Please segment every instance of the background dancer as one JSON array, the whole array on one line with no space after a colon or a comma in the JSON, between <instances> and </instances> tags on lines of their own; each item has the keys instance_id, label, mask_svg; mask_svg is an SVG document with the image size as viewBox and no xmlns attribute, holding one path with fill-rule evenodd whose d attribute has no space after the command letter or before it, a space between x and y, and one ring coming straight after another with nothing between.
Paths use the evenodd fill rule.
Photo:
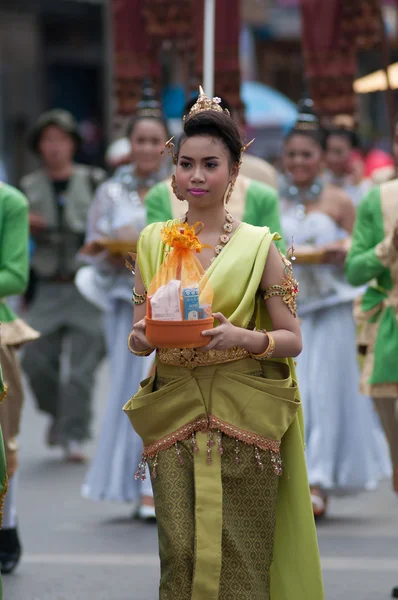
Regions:
<instances>
[{"instance_id":1,"label":"background dancer","mask_svg":"<svg viewBox=\"0 0 398 600\"><path fill-rule=\"evenodd\" d=\"M314 264L296 265L296 276L301 286L298 307L304 343L304 350L298 361L297 371L301 388L305 419L306 457L315 517L325 515L329 494L348 494L363 490L375 488L379 480L391 472L384 436L375 418L370 400L359 393L359 371L356 348L356 330L353 317L353 301L360 292L348 284L344 274L344 262L348 240L354 223L355 211L353 203L343 190L330 184L325 184L320 177L323 158L323 135L315 115L306 112L301 114L297 123L285 140L284 159L289 184L281 190L281 208L284 233L287 240L294 239L299 261L301 246L308 263L313 255Z\"/></svg>"},{"instance_id":2,"label":"background dancer","mask_svg":"<svg viewBox=\"0 0 398 600\"><path fill-rule=\"evenodd\" d=\"M19 562L22 550L18 530L17 505L18 470L18 439L24 395L17 351L21 346L38 338L39 334L17 316L6 302L7 296L22 294L27 287L29 274L28 259L28 204L26 198L16 189L0 182L0 296L2 300L0 304L0 362L3 372L4 382L8 389L7 398L0 389L0 423L4 438L8 480L8 493L4 502L3 526L0 530L0 558L1 572L5 574L13 571Z\"/></svg>"},{"instance_id":3,"label":"background dancer","mask_svg":"<svg viewBox=\"0 0 398 600\"><path fill-rule=\"evenodd\" d=\"M79 286L82 292L97 305L101 305L104 311L104 321L112 384L96 454L90 467L83 489L83 496L97 500L113 500L136 503L135 511L143 519L154 517L153 498L150 477L143 483L135 480L134 476L142 449L141 439L132 429L122 410L123 405L138 388L140 381L145 378L153 361L131 355L127 349L127 342L134 314L134 305L140 305L140 296L132 292L134 285L134 280L125 265L125 258L114 258L107 255L93 268L83 268L81 272L85 280L78 278ZM160 106L146 87L143 99L129 128L131 143L132 164L118 170L114 176L99 189L90 213L87 236L88 244L100 238L112 238L123 233L131 240L136 239L146 224L146 213L143 201L146 192L157 182L164 179L168 171L166 155L161 153L168 138L167 127L163 119Z\"/></svg>"}]
</instances>

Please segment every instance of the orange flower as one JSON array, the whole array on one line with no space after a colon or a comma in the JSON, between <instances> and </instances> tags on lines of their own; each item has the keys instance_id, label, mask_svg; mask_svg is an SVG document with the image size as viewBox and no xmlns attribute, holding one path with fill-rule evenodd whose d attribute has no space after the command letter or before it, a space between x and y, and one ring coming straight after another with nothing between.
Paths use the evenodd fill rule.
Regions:
<instances>
[{"instance_id":1,"label":"orange flower","mask_svg":"<svg viewBox=\"0 0 398 600\"><path fill-rule=\"evenodd\" d=\"M208 247L201 243L196 233L204 226L198 222L194 226L190 226L186 223L177 223L164 227L161 232L162 240L165 245L175 249L185 249L194 251L200 253L204 247Z\"/></svg>"}]
</instances>

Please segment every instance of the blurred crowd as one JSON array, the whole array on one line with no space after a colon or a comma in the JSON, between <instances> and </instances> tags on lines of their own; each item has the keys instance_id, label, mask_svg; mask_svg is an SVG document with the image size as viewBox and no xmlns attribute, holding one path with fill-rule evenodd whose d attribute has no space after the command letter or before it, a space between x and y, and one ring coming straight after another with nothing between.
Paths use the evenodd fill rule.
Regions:
<instances>
[{"instance_id":1,"label":"blurred crowd","mask_svg":"<svg viewBox=\"0 0 398 600\"><path fill-rule=\"evenodd\" d=\"M133 317L133 278L124 261L147 223L183 217L186 203L173 190L172 161L164 149L170 134L159 103L147 88L123 135L108 146L104 160L107 170L74 162L82 142L82 132L72 114L58 108L41 115L29 135L28 144L41 163L39 169L22 177L18 192L5 184L0 190L23 205L27 197L26 221L29 225L29 281L22 276L19 286L3 289L3 266L0 270L0 295L10 297L7 315L3 315L2 364L6 384L17 391L7 414L0 414L7 456L9 491L5 501L3 528L0 532L0 559L3 574L13 571L21 555L16 506L18 478L17 441L24 392L20 382L22 368L40 411L48 416L45 444L62 449L64 459L73 463L88 462L85 445L92 435L94 375L105 355L110 362L111 386L103 423L95 452L81 490L86 498L130 502L134 513L143 519L155 519L151 481L134 479L143 446L121 409L153 367L152 357L131 356L126 348ZM377 366L383 360L396 361L397 354L378 356L385 337L396 336L396 325L369 334L369 326L376 323L377 310L398 309L389 292L397 286L395 215L372 207L383 202L383 193L395 182L398 157L398 131L389 154L376 148L364 153L354 121L343 115L326 124L319 122L308 98L299 103L297 122L284 140L282 155L271 164L247 152L228 206L235 218L259 226L267 226L283 235L281 245L295 261L295 275L300 285L299 311L305 348L298 361L298 373L306 420L307 461L314 514L318 519L326 514L330 495L352 494L375 488L381 479L394 474L394 489L398 493L397 425L394 414L398 383ZM378 285L389 299L365 305L371 280L382 277ZM245 125L224 99L220 100L237 121L245 139ZM26 232L14 229L7 242L12 245L20 234L23 243ZM185 114L191 109L194 100L187 103ZM12 328L13 335L7 339L7 328Z\"/></svg>"}]
</instances>

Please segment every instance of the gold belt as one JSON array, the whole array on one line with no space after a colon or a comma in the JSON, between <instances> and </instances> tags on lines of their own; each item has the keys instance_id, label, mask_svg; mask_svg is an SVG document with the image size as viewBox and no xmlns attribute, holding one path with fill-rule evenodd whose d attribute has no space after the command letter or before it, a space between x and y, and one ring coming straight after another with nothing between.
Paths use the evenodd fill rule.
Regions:
<instances>
[{"instance_id":1,"label":"gold belt","mask_svg":"<svg viewBox=\"0 0 398 600\"><path fill-rule=\"evenodd\" d=\"M202 366L207 366L231 362L245 358L249 356L249 352L243 348L239 347L235 347L227 350L210 350L205 352L201 352L195 349L157 349L157 355L159 362L167 365L192 369Z\"/></svg>"}]
</instances>

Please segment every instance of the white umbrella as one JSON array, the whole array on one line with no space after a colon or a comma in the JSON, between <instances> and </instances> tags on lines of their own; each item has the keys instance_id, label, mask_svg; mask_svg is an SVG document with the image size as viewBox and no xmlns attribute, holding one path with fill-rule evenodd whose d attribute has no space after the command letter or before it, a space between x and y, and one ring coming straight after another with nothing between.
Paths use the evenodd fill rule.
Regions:
<instances>
[{"instance_id":1,"label":"white umbrella","mask_svg":"<svg viewBox=\"0 0 398 600\"><path fill-rule=\"evenodd\" d=\"M354 83L354 91L359 94L371 93L378 91L385 91L389 88L387 80L387 76L385 70L380 69L366 76L356 79ZM398 89L398 63L394 63L388 67L388 71L391 89Z\"/></svg>"}]
</instances>

